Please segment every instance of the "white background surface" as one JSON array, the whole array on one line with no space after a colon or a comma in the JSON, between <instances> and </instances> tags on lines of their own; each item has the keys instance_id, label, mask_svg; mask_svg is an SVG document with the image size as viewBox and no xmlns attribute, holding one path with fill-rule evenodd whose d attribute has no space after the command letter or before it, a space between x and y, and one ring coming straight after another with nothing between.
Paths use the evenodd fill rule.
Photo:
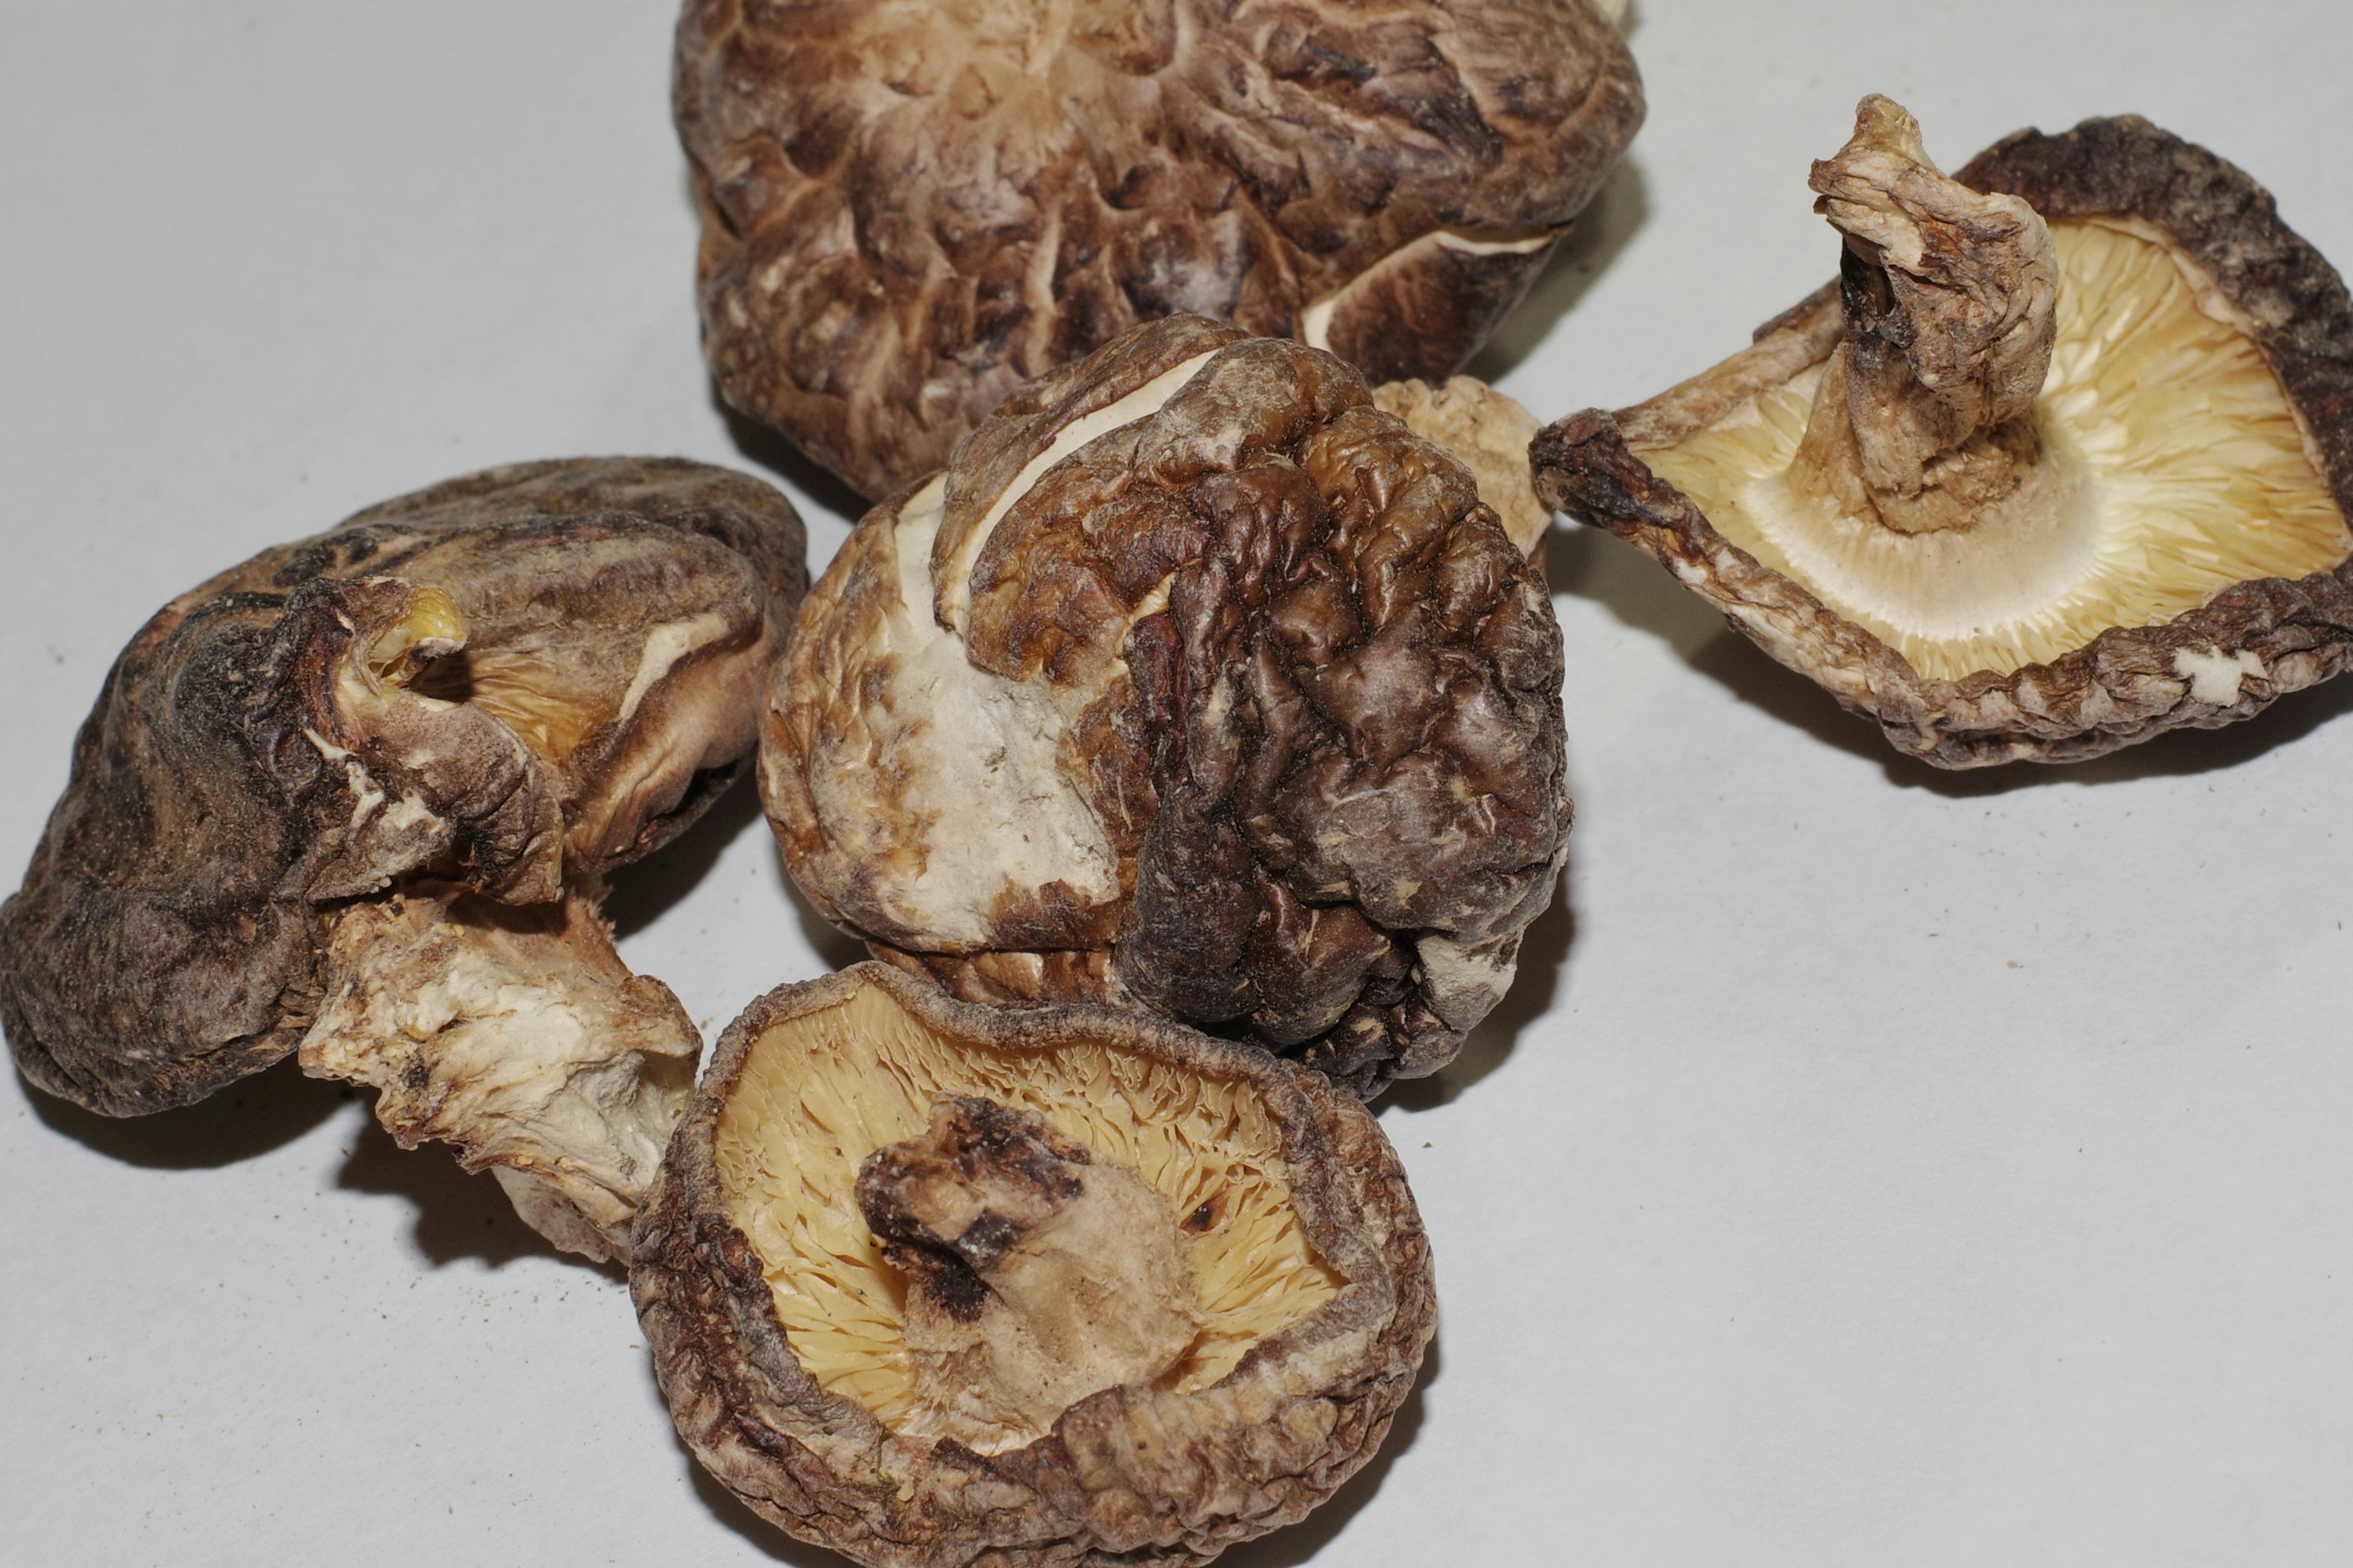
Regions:
<instances>
[{"instance_id":1,"label":"white background surface","mask_svg":"<svg viewBox=\"0 0 2353 1568\"><path fill-rule=\"evenodd\" d=\"M1567 647L1569 763L1580 813L1564 902L1535 928L1517 989L1451 1070L1387 1104L1436 1243L1445 1317L1437 1353L1381 1458L1308 1524L1230 1555L1242 1564L2322 1564L2353 1551L2353 1061L2344 781L2353 765L2353 680L2295 697L2234 731L2173 736L2094 765L1948 777L1904 762L1613 540L1556 531L1550 558ZM396 493L494 461L614 451L675 452L765 472L783 455L718 412L698 363L689 286L693 227L666 105L669 0L182 0L119 5L0 1L0 866L26 862L110 658L153 607L220 566ZM286 1066L186 1111L116 1124L0 1086L0 1560L28 1564L835 1563L772 1532L698 1474L670 1435L618 1277L556 1258L439 1150L399 1153L355 1101ZM1588 227L1480 365L1544 416L1637 400L1711 363L1832 272L1836 247L1802 184L1868 89L1907 102L1948 167L2011 128L2137 110L2253 170L2323 251L2353 259L2353 13L2334 3L1637 0L1651 119ZM739 795L617 902L630 963L670 982L712 1034L754 994L844 956L791 902L748 795ZM820 564L847 528L842 491L799 488Z\"/></svg>"}]
</instances>

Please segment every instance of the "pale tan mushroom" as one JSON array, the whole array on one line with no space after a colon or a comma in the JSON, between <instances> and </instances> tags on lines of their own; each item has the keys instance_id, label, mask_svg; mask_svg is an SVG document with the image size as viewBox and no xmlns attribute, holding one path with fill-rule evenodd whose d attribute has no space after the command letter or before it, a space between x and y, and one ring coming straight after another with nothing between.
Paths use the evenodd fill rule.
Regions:
<instances>
[{"instance_id":1,"label":"pale tan mushroom","mask_svg":"<svg viewBox=\"0 0 2353 1568\"><path fill-rule=\"evenodd\" d=\"M1867 99L1848 147L1813 169L1819 208L1843 237L1842 280L1761 330L1752 348L1637 408L1565 419L1535 443L1540 492L1563 510L1610 528L1661 558L1776 658L1813 677L1906 752L1947 767L2093 756L2174 726L2226 723L2341 669L2348 645L2346 501L2353 489L2353 307L2332 268L2277 219L2268 196L2235 168L2136 119L2090 121L2060 137L2021 132L1947 179L1929 162L1911 117L1885 99Z\"/></svg>"},{"instance_id":2,"label":"pale tan mushroom","mask_svg":"<svg viewBox=\"0 0 2353 1568\"><path fill-rule=\"evenodd\" d=\"M792 874L821 910L891 962L922 969L973 1000L1111 999L1247 1037L1314 1065L1364 1094L1441 1067L1512 982L1521 933L1551 898L1567 838L1558 631L1543 583L1464 467L1376 405L1361 377L1331 355L1191 317L1150 323L1023 392L973 434L945 474L870 511L812 593L777 679L762 753L762 791ZM1466 390L1445 404L1494 411Z\"/></svg>"}]
</instances>

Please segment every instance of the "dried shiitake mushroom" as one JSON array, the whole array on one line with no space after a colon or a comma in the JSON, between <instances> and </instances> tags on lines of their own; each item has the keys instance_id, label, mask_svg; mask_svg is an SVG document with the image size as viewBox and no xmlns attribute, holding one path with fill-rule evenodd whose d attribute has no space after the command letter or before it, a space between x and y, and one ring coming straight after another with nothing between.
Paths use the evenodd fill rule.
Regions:
<instances>
[{"instance_id":1,"label":"dried shiitake mushroom","mask_svg":"<svg viewBox=\"0 0 2353 1568\"><path fill-rule=\"evenodd\" d=\"M684 461L618 458L517 465L464 478L362 512L330 532L266 552L174 600L142 627L117 661L78 740L70 777L20 889L0 910L0 1016L20 1070L37 1086L98 1112L130 1116L190 1102L299 1048L305 1071L376 1085L379 1117L405 1145L430 1137L454 1142L469 1169L492 1167L525 1217L560 1244L596 1257L621 1256L634 1206L690 1089L701 1040L669 990L624 968L597 911L605 875L675 837L750 764L765 684L807 580L801 522L782 495L745 477Z\"/></svg>"},{"instance_id":2,"label":"dried shiitake mushroom","mask_svg":"<svg viewBox=\"0 0 2353 1568\"><path fill-rule=\"evenodd\" d=\"M1621 36L1587 0L1398 0L1370 7L1318 1L1092 0L1049 7L1015 0L835 5L689 0L679 31L673 104L704 219L698 267L705 349L724 396L874 499L941 468L956 442L1024 381L1075 360L1141 321L1189 311L1333 350L1377 380L1443 377L1461 368L1525 289L1641 121L1641 83Z\"/></svg>"},{"instance_id":3,"label":"dried shiitake mushroom","mask_svg":"<svg viewBox=\"0 0 2353 1568\"><path fill-rule=\"evenodd\" d=\"M1248 1037L1310 1062L1361 1093L1440 1067L1510 984L1522 931L1550 899L1570 822L1564 781L1559 634L1545 586L1456 460L1374 405L1358 374L1327 353L1187 316L1148 324L1018 394L966 441L946 473L871 510L811 594L776 681L762 747L762 791L792 873L824 913L895 963L924 969L972 1001L1111 998Z\"/></svg>"},{"instance_id":4,"label":"dried shiitake mushroom","mask_svg":"<svg viewBox=\"0 0 2353 1568\"><path fill-rule=\"evenodd\" d=\"M2092 757L2177 726L2218 727L2340 671L2352 649L2353 302L2329 264L2278 219L2272 198L2237 168L2136 118L2090 121L2062 135L2018 132L1947 179L1928 161L1910 115L1876 96L1863 100L1852 141L1812 172L1819 209L1844 237L1841 280L1760 330L1753 347L1646 404L1611 415L1590 410L1546 429L1533 448L1539 491L1558 509L1607 527L1661 560L1777 659L1815 679L1905 752L1947 768Z\"/></svg>"},{"instance_id":5,"label":"dried shiitake mushroom","mask_svg":"<svg viewBox=\"0 0 2353 1568\"><path fill-rule=\"evenodd\" d=\"M1429 1248L1396 1154L1369 1114L1309 1071L1143 1014L1086 1005L1000 1010L952 1000L926 981L870 963L764 996L728 1029L665 1159L639 1223L632 1290L680 1435L702 1463L757 1511L795 1536L888 1568L1187 1564L1304 1516L1374 1453L1412 1384L1435 1321Z\"/></svg>"},{"instance_id":6,"label":"dried shiitake mushroom","mask_svg":"<svg viewBox=\"0 0 2353 1568\"><path fill-rule=\"evenodd\" d=\"M1553 510L1540 500L1534 488L1528 453L1539 427L1535 416L1514 399L1473 377L1455 376L1435 388L1416 378L1381 384L1371 390L1375 405L1404 421L1410 429L1445 449L1461 463L1475 481L1481 500L1493 508L1503 529L1523 554L1541 563L1540 547L1553 520Z\"/></svg>"}]
</instances>

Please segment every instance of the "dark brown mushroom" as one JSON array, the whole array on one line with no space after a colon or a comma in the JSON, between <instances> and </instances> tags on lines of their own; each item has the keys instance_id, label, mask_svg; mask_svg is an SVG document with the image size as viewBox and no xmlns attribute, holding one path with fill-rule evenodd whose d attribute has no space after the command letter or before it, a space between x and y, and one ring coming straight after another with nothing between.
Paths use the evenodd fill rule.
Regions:
<instances>
[{"instance_id":1,"label":"dark brown mushroom","mask_svg":"<svg viewBox=\"0 0 2353 1568\"><path fill-rule=\"evenodd\" d=\"M2018 132L1947 179L1928 161L1908 114L1873 97L1840 156L1814 166L1818 205L1844 237L1841 280L1766 325L1743 353L1634 409L1577 414L1543 431L1531 450L1544 500L1652 553L1775 658L1817 680L1904 752L1947 768L2093 757L2178 726L2219 727L2340 671L2353 652L2353 301L2329 264L2279 220L2271 197L2237 168L2136 118L2089 121L2061 136Z\"/></svg>"},{"instance_id":2,"label":"dark brown mushroom","mask_svg":"<svg viewBox=\"0 0 2353 1568\"><path fill-rule=\"evenodd\" d=\"M674 106L704 218L699 266L705 350L724 396L874 499L939 469L956 441L1023 382L1080 357L1143 321L1190 312L1332 349L1377 380L1444 377L1461 368L1524 292L1635 132L1644 111L1639 79L1621 37L1587 0L1398 0L1374 8L1293 0L1240 7L1200 0L1090 0L1051 8L993 0L955 6L690 0L678 34Z\"/></svg>"},{"instance_id":3,"label":"dark brown mushroom","mask_svg":"<svg viewBox=\"0 0 2353 1568\"><path fill-rule=\"evenodd\" d=\"M1357 374L1327 353L1190 317L1151 323L1018 395L968 439L945 474L870 511L812 593L777 679L763 746L762 791L792 873L823 911L892 962L925 970L973 1001L1112 998L1249 1037L1309 1062L1363 1093L1441 1067L1511 982L1521 932L1550 899L1567 838L1558 631L1544 584L1453 458L1376 406Z\"/></svg>"},{"instance_id":4,"label":"dark brown mushroom","mask_svg":"<svg viewBox=\"0 0 2353 1568\"><path fill-rule=\"evenodd\" d=\"M575 1250L617 1256L640 1189L689 1089L701 1041L667 989L622 967L596 910L605 876L682 832L749 764L764 686L806 582L800 521L781 495L745 477L683 461L620 458L523 465L490 470L366 510L325 534L266 552L159 611L120 657L78 739L71 776L20 889L0 910L0 1016L20 1070L37 1087L108 1115L132 1115L185 1104L301 1048L305 1070L377 1084L381 1119L404 1142L446 1137L471 1169L491 1164L533 1223Z\"/></svg>"},{"instance_id":5,"label":"dark brown mushroom","mask_svg":"<svg viewBox=\"0 0 2353 1568\"><path fill-rule=\"evenodd\" d=\"M679 1433L699 1460L765 1519L875 1568L1187 1565L1304 1516L1374 1454L1412 1384L1435 1321L1429 1247L1394 1151L1361 1106L1292 1064L1134 1012L1082 1005L1003 1010L955 1002L926 981L871 963L764 996L727 1030L664 1162L639 1223L632 1291Z\"/></svg>"}]
</instances>

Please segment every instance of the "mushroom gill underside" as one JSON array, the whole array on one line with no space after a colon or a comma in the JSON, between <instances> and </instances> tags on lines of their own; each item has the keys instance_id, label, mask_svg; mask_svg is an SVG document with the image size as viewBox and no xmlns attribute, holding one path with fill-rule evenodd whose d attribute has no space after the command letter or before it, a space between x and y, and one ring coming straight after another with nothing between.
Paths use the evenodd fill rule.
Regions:
<instances>
[{"instance_id":1,"label":"mushroom gill underside","mask_svg":"<svg viewBox=\"0 0 2353 1568\"><path fill-rule=\"evenodd\" d=\"M1062 1166L1150 1196L1102 1198L1128 1231L1172 1230L1188 1299L1155 1303L1150 1291L1131 1291L1136 1319L1162 1310L1161 1334L1181 1318L1186 1330L1144 1360L1108 1358L1103 1365L1149 1366L1151 1385L1185 1394L1215 1384L1257 1343L1332 1300L1342 1284L1318 1258L1292 1205L1278 1125L1247 1086L1082 1042L1024 1052L946 1037L929 1028L878 988L866 987L835 1006L772 1028L750 1056L715 1130L714 1156L730 1217L753 1245L794 1355L825 1390L858 1404L901 1437L952 1436L983 1455L1017 1447L1041 1437L1062 1405L1096 1390L1060 1383L1054 1399L1010 1400L938 1375L943 1313L926 1307L928 1270L906 1256L907 1231L876 1235L873 1169L902 1193L918 1156L939 1164L949 1110L986 1105L981 1122L1022 1123L1025 1135L1060 1151ZM1128 1271L1146 1279L1179 1278L1148 1258ZM982 1259L991 1300L1015 1297Z\"/></svg>"},{"instance_id":2,"label":"mushroom gill underside","mask_svg":"<svg viewBox=\"0 0 2353 1568\"><path fill-rule=\"evenodd\" d=\"M1664 446L1629 445L1653 471L1688 496L1725 537L1904 656L1924 678L1955 679L1982 669L2005 674L2063 656L2111 627L2156 625L2199 606L2221 589L2250 579L2303 576L2343 563L2353 538L2311 458L2296 416L2258 346L2238 326L2200 306L2212 293L2189 263L2158 238L2120 222L2051 220L2061 275L2051 368L2033 409L2042 480L1963 527L1908 533L1841 510L1792 476L1830 360L1745 398L1721 417Z\"/></svg>"}]
</instances>

